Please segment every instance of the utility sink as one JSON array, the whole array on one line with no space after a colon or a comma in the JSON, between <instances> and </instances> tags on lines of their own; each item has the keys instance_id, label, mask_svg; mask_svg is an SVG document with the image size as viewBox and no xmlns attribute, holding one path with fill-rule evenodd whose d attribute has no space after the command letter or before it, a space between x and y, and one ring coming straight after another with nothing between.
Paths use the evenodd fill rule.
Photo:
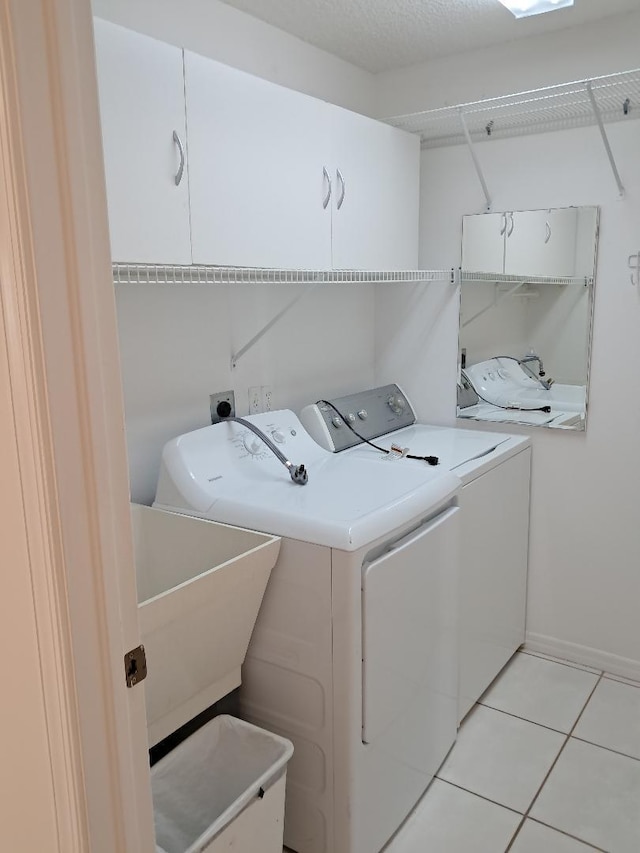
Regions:
<instances>
[{"instance_id":1,"label":"utility sink","mask_svg":"<svg viewBox=\"0 0 640 853\"><path fill-rule=\"evenodd\" d=\"M146 702L149 745L154 745L241 684L241 668L270 574L278 556L280 545L278 537L132 503L132 514L141 634L147 657Z\"/></svg>"}]
</instances>

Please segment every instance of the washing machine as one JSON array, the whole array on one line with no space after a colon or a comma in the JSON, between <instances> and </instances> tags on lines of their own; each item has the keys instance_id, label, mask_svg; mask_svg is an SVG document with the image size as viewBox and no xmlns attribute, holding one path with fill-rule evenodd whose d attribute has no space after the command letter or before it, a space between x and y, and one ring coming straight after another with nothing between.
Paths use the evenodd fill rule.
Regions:
<instances>
[{"instance_id":1,"label":"washing machine","mask_svg":"<svg viewBox=\"0 0 640 853\"><path fill-rule=\"evenodd\" d=\"M455 473L462 481L460 500L460 562L458 608L459 638L459 680L458 721L462 719L524 641L528 551L531 442L529 437L418 424L410 401L398 385L391 384L307 406L301 413L301 421L311 436L323 447L341 456L362 459L383 456L390 464L416 468L429 477L433 466L428 462L438 460L437 468ZM367 441L377 444L384 452L372 447Z\"/></svg>"},{"instance_id":2,"label":"washing machine","mask_svg":"<svg viewBox=\"0 0 640 853\"><path fill-rule=\"evenodd\" d=\"M382 456L337 455L317 445L292 411L285 410L249 416L244 424L226 421L176 438L164 447L155 506L282 536L280 555L270 578L242 671L241 716L292 740L296 749L288 768L284 839L286 846L299 853L379 853L420 798L455 740L457 724L457 636L456 613L460 479L443 465L426 471L414 466L393 464ZM280 460L253 430L258 429L279 450ZM308 482L293 482L304 464Z\"/></svg>"}]
</instances>

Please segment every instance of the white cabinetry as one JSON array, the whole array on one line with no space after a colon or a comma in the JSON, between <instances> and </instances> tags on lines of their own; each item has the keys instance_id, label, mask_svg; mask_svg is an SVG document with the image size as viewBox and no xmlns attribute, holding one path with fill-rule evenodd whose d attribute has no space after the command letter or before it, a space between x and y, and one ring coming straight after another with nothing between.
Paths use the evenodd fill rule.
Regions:
<instances>
[{"instance_id":1,"label":"white cabinetry","mask_svg":"<svg viewBox=\"0 0 640 853\"><path fill-rule=\"evenodd\" d=\"M185 109L182 53L180 49L108 22L95 19L95 37L112 255L113 261L189 264L191 260L188 177L186 161L178 186L176 180L181 163L180 146L186 147ZM174 140L174 131L179 141Z\"/></svg>"},{"instance_id":2,"label":"white cabinetry","mask_svg":"<svg viewBox=\"0 0 640 853\"><path fill-rule=\"evenodd\" d=\"M183 264L304 269L356 268L383 269L413 269L418 263L419 141L414 135L101 20L95 20L97 58L113 261L134 263Z\"/></svg>"},{"instance_id":3,"label":"white cabinetry","mask_svg":"<svg viewBox=\"0 0 640 853\"><path fill-rule=\"evenodd\" d=\"M579 212L577 208L496 213L465 216L463 222L462 268L469 271L501 273L520 276L572 277L576 275L576 249L578 216Z\"/></svg>"},{"instance_id":4,"label":"white cabinetry","mask_svg":"<svg viewBox=\"0 0 640 853\"><path fill-rule=\"evenodd\" d=\"M575 273L576 246L577 208L566 209L523 211L509 215L509 225L506 232L505 265L504 271L508 274L521 275L562 277L573 277Z\"/></svg>"},{"instance_id":5,"label":"white cabinetry","mask_svg":"<svg viewBox=\"0 0 640 853\"><path fill-rule=\"evenodd\" d=\"M328 193L328 182L322 174L329 143L328 106L324 103L185 50L185 83L187 102L191 188L193 263L239 266L327 268L331 266L331 210L322 206Z\"/></svg>"},{"instance_id":6,"label":"white cabinetry","mask_svg":"<svg viewBox=\"0 0 640 853\"><path fill-rule=\"evenodd\" d=\"M413 269L418 265L419 162L420 153L419 138L385 124L335 106L331 106L333 201L332 260L334 268Z\"/></svg>"}]
</instances>

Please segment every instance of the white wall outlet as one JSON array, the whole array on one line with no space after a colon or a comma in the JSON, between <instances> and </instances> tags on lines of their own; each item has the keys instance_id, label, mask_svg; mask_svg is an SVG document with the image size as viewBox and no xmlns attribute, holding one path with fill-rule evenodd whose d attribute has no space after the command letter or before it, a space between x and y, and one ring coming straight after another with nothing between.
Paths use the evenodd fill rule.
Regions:
<instances>
[{"instance_id":1,"label":"white wall outlet","mask_svg":"<svg viewBox=\"0 0 640 853\"><path fill-rule=\"evenodd\" d=\"M274 396L273 387L269 385L266 385L261 387L262 393L262 399L263 411L267 412L274 410Z\"/></svg>"},{"instance_id":2,"label":"white wall outlet","mask_svg":"<svg viewBox=\"0 0 640 853\"><path fill-rule=\"evenodd\" d=\"M262 390L260 386L251 386L248 390L249 410L249 414L256 414L263 411Z\"/></svg>"}]
</instances>

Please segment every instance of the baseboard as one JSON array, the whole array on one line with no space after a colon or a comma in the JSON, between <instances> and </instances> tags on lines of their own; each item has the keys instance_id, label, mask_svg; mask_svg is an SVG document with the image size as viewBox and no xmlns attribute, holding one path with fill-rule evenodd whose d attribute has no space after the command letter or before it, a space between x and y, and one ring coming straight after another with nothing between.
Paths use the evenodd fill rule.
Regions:
<instances>
[{"instance_id":1,"label":"baseboard","mask_svg":"<svg viewBox=\"0 0 640 853\"><path fill-rule=\"evenodd\" d=\"M537 652L595 668L622 677L640 681L640 661L627 658L582 645L565 641L549 636L527 632L525 639L524 649L533 652Z\"/></svg>"}]
</instances>

